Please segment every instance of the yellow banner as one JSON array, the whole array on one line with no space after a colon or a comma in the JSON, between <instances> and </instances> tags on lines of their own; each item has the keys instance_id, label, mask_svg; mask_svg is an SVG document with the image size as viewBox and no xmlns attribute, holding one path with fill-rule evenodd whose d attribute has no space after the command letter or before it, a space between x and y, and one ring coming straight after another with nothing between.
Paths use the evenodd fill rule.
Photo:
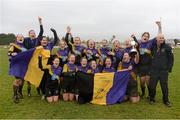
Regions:
<instances>
[{"instance_id":1,"label":"yellow banner","mask_svg":"<svg viewBox=\"0 0 180 120\"><path fill-rule=\"evenodd\" d=\"M47 64L48 59L50 56L50 50L45 50L43 47L39 46L41 47L37 47L33 54L33 55L28 66L28 68L24 79L37 87L39 87L39 85L41 81L42 77L44 73L44 72L40 70L42 69L39 69L38 62L38 56L41 55L42 57L42 64L45 65Z\"/></svg>"},{"instance_id":2,"label":"yellow banner","mask_svg":"<svg viewBox=\"0 0 180 120\"><path fill-rule=\"evenodd\" d=\"M115 73L96 73L94 77L94 87L93 94L93 98L91 102L91 103L96 104L102 105L106 105L106 96L113 84L114 74Z\"/></svg>"}]
</instances>

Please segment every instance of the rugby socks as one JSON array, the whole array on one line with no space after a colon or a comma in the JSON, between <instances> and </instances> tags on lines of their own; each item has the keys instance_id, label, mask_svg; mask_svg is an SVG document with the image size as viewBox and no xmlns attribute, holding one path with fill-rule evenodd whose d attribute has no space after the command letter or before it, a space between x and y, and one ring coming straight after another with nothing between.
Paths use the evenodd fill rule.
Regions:
<instances>
[{"instance_id":1,"label":"rugby socks","mask_svg":"<svg viewBox=\"0 0 180 120\"><path fill-rule=\"evenodd\" d=\"M18 103L19 102L18 95L18 86L13 85L13 94L14 92L13 99L14 103Z\"/></svg>"},{"instance_id":2,"label":"rugby socks","mask_svg":"<svg viewBox=\"0 0 180 120\"><path fill-rule=\"evenodd\" d=\"M31 86L28 86L27 89L28 96L31 96Z\"/></svg>"},{"instance_id":3,"label":"rugby socks","mask_svg":"<svg viewBox=\"0 0 180 120\"><path fill-rule=\"evenodd\" d=\"M142 98L145 94L145 86L141 86L141 90L142 92L141 96Z\"/></svg>"},{"instance_id":4,"label":"rugby socks","mask_svg":"<svg viewBox=\"0 0 180 120\"><path fill-rule=\"evenodd\" d=\"M18 90L19 96L22 100L23 97L22 90L23 89L23 85L24 84L20 85Z\"/></svg>"}]
</instances>

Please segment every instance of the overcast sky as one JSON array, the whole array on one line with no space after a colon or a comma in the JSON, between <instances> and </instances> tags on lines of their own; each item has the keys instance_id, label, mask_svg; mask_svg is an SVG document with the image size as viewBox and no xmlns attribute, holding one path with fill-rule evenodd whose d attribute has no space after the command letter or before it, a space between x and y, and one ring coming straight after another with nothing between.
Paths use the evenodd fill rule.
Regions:
<instances>
[{"instance_id":1,"label":"overcast sky","mask_svg":"<svg viewBox=\"0 0 180 120\"><path fill-rule=\"evenodd\" d=\"M74 36L79 36L83 39L87 39L91 38L97 40L105 38L109 39L114 33L119 40L123 40L128 37L131 33L135 33L139 38L142 33L146 31L150 32L152 38L157 34L157 27L154 22L162 18L163 33L165 34L166 38L180 38L180 0L0 0L0 33L21 33L26 37L29 29L35 29L38 35L39 29L37 16L41 16L43 19L44 31L45 29L44 35L53 36L49 30L50 27L54 27L57 31L59 36L61 37L65 34L66 26L69 25L72 27L72 32Z\"/></svg>"}]
</instances>

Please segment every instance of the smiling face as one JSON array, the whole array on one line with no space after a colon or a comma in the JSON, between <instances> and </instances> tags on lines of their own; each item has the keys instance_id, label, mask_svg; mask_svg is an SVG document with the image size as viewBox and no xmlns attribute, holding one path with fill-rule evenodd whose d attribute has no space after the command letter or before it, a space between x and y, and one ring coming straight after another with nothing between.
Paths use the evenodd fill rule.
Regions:
<instances>
[{"instance_id":1,"label":"smiling face","mask_svg":"<svg viewBox=\"0 0 180 120\"><path fill-rule=\"evenodd\" d=\"M130 58L129 53L124 53L123 58L123 60L122 61L126 63L128 63L129 62L131 57Z\"/></svg>"},{"instance_id":2,"label":"smiling face","mask_svg":"<svg viewBox=\"0 0 180 120\"><path fill-rule=\"evenodd\" d=\"M40 42L42 47L43 45L43 47L47 46L48 42L47 38L45 37L44 36Z\"/></svg>"},{"instance_id":3,"label":"smiling face","mask_svg":"<svg viewBox=\"0 0 180 120\"><path fill-rule=\"evenodd\" d=\"M104 39L101 41L102 48L103 46L104 48L108 46L108 41Z\"/></svg>"},{"instance_id":4,"label":"smiling face","mask_svg":"<svg viewBox=\"0 0 180 120\"><path fill-rule=\"evenodd\" d=\"M53 66L56 68L59 66L60 62L59 58L55 58L53 61Z\"/></svg>"},{"instance_id":5,"label":"smiling face","mask_svg":"<svg viewBox=\"0 0 180 120\"><path fill-rule=\"evenodd\" d=\"M75 37L74 41L74 45L77 46L79 46L81 43L81 41L79 37Z\"/></svg>"},{"instance_id":6,"label":"smiling face","mask_svg":"<svg viewBox=\"0 0 180 120\"><path fill-rule=\"evenodd\" d=\"M36 38L36 34L34 30L30 30L29 32L29 36L31 39L35 39Z\"/></svg>"},{"instance_id":7,"label":"smiling face","mask_svg":"<svg viewBox=\"0 0 180 120\"><path fill-rule=\"evenodd\" d=\"M86 67L87 65L87 59L86 58L82 58L81 61L81 65L82 67Z\"/></svg>"},{"instance_id":8,"label":"smiling face","mask_svg":"<svg viewBox=\"0 0 180 120\"><path fill-rule=\"evenodd\" d=\"M151 35L147 32L144 32L142 35L142 42L147 42L149 40L150 36Z\"/></svg>"},{"instance_id":9,"label":"smiling face","mask_svg":"<svg viewBox=\"0 0 180 120\"><path fill-rule=\"evenodd\" d=\"M91 61L90 67L93 69L96 69L97 66L96 61L92 60L94 61Z\"/></svg>"},{"instance_id":10,"label":"smiling face","mask_svg":"<svg viewBox=\"0 0 180 120\"><path fill-rule=\"evenodd\" d=\"M125 42L125 47L127 48L131 47L131 40L130 39L126 39Z\"/></svg>"},{"instance_id":11,"label":"smiling face","mask_svg":"<svg viewBox=\"0 0 180 120\"><path fill-rule=\"evenodd\" d=\"M159 44L159 45L163 43L164 43L165 39L164 40L164 35L163 34L159 34L156 38L157 40L157 44Z\"/></svg>"},{"instance_id":12,"label":"smiling face","mask_svg":"<svg viewBox=\"0 0 180 120\"><path fill-rule=\"evenodd\" d=\"M23 43L24 39L23 35L22 34L18 34L16 37L16 41L19 43Z\"/></svg>"},{"instance_id":13,"label":"smiling face","mask_svg":"<svg viewBox=\"0 0 180 120\"><path fill-rule=\"evenodd\" d=\"M105 61L105 66L108 68L110 68L112 64L112 62L110 58L107 58Z\"/></svg>"},{"instance_id":14,"label":"smiling face","mask_svg":"<svg viewBox=\"0 0 180 120\"><path fill-rule=\"evenodd\" d=\"M88 45L87 46L91 49L95 48L95 42L93 40L89 40L88 43Z\"/></svg>"},{"instance_id":15,"label":"smiling face","mask_svg":"<svg viewBox=\"0 0 180 120\"><path fill-rule=\"evenodd\" d=\"M117 41L114 41L113 45L115 49L119 49L120 47L120 42L116 40Z\"/></svg>"},{"instance_id":16,"label":"smiling face","mask_svg":"<svg viewBox=\"0 0 180 120\"><path fill-rule=\"evenodd\" d=\"M59 43L59 47L62 49L63 49L67 46L66 45L65 41L62 41L62 39Z\"/></svg>"},{"instance_id":17,"label":"smiling face","mask_svg":"<svg viewBox=\"0 0 180 120\"><path fill-rule=\"evenodd\" d=\"M75 55L71 54L71 56L70 54L68 60L70 64L74 64L75 62Z\"/></svg>"}]
</instances>

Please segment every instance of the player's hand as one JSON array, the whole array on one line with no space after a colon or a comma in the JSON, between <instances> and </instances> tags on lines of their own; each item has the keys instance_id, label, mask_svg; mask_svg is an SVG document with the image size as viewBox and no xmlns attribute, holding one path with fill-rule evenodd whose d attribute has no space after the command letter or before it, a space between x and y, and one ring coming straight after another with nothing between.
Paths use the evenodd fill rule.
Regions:
<instances>
[{"instance_id":1,"label":"player's hand","mask_svg":"<svg viewBox=\"0 0 180 120\"><path fill-rule=\"evenodd\" d=\"M71 33L71 27L69 25L67 28L67 33Z\"/></svg>"},{"instance_id":2,"label":"player's hand","mask_svg":"<svg viewBox=\"0 0 180 120\"><path fill-rule=\"evenodd\" d=\"M38 20L41 25L42 23L42 19L39 15L38 17Z\"/></svg>"},{"instance_id":3,"label":"player's hand","mask_svg":"<svg viewBox=\"0 0 180 120\"><path fill-rule=\"evenodd\" d=\"M130 66L129 65L128 70L132 70L132 66Z\"/></svg>"},{"instance_id":4,"label":"player's hand","mask_svg":"<svg viewBox=\"0 0 180 120\"><path fill-rule=\"evenodd\" d=\"M15 52L10 55L15 56L18 54Z\"/></svg>"},{"instance_id":5,"label":"player's hand","mask_svg":"<svg viewBox=\"0 0 180 120\"><path fill-rule=\"evenodd\" d=\"M161 27L161 22L159 21L154 22L156 23L158 27Z\"/></svg>"}]
</instances>

